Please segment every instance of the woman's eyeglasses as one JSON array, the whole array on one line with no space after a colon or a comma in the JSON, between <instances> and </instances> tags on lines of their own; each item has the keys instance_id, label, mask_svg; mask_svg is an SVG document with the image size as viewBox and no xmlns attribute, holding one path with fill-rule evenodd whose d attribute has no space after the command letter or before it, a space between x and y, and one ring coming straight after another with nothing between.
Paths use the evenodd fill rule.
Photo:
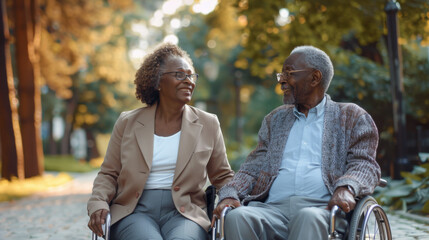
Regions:
<instances>
[{"instance_id":1,"label":"woman's eyeglasses","mask_svg":"<svg viewBox=\"0 0 429 240\"><path fill-rule=\"evenodd\" d=\"M188 78L193 82L195 83L198 79L198 74L194 73L195 74L187 74L184 72L176 71L178 72L170 72L162 73L162 75L165 74L175 73L175 76L177 80L182 81L186 79L187 78Z\"/></svg>"}]
</instances>

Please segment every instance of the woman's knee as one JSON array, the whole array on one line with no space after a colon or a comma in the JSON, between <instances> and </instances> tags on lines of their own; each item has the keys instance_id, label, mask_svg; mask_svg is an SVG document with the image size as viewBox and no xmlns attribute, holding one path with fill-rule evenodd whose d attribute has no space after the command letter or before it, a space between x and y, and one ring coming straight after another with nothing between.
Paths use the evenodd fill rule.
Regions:
<instances>
[{"instance_id":1,"label":"woman's knee","mask_svg":"<svg viewBox=\"0 0 429 240\"><path fill-rule=\"evenodd\" d=\"M119 239L117 240L126 239L157 239L162 239L161 234L157 225L153 220L146 216L142 214L132 214L122 219L118 222L111 226L111 233L112 239Z\"/></svg>"}]
</instances>

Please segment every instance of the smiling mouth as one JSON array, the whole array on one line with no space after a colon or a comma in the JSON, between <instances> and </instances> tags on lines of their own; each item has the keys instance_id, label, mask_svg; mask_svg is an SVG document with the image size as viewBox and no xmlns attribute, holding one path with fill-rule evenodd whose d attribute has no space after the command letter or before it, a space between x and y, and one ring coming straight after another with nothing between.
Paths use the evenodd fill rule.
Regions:
<instances>
[{"instance_id":1,"label":"smiling mouth","mask_svg":"<svg viewBox=\"0 0 429 240\"><path fill-rule=\"evenodd\" d=\"M192 90L191 89L184 88L182 89L179 90L181 91L189 93L192 93Z\"/></svg>"},{"instance_id":2,"label":"smiling mouth","mask_svg":"<svg viewBox=\"0 0 429 240\"><path fill-rule=\"evenodd\" d=\"M288 94L288 93L292 92L292 89L290 88L286 88L282 89L282 90L284 94Z\"/></svg>"}]
</instances>

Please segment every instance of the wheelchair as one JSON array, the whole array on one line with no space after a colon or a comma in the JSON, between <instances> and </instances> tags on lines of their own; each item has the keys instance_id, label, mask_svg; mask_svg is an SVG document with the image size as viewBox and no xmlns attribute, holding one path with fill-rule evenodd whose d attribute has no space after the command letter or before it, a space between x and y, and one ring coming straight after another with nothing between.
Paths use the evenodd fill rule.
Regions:
<instances>
[{"instance_id":1,"label":"wheelchair","mask_svg":"<svg viewBox=\"0 0 429 240\"><path fill-rule=\"evenodd\" d=\"M364 240L369 239L392 240L390 225L386 214L382 208L372 196L366 196L361 199L358 199L355 209L345 216L349 223L349 226L345 233L341 233L336 230L336 217L343 211L337 206L335 206L331 209L329 227L329 232L328 239L333 240ZM215 225L212 230L211 240L225 240L224 233L224 223L226 214L233 209L230 206L223 209L220 217L216 220ZM387 181L381 178L378 186L383 187L387 186Z\"/></svg>"}]
</instances>

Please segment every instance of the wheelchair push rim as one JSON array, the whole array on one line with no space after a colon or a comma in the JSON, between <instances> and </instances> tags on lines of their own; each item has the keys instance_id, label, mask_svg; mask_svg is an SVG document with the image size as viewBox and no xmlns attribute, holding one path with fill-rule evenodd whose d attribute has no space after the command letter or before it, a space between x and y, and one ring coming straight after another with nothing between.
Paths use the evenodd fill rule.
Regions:
<instances>
[{"instance_id":1,"label":"wheelchair push rim","mask_svg":"<svg viewBox=\"0 0 429 240\"><path fill-rule=\"evenodd\" d=\"M377 239L384 240L388 240L392 239L390 226L386 215L383 209L378 204L375 199L370 196L368 196L361 200L360 200L354 211L352 219L350 223L350 229L348 239L351 240Z\"/></svg>"}]
</instances>

